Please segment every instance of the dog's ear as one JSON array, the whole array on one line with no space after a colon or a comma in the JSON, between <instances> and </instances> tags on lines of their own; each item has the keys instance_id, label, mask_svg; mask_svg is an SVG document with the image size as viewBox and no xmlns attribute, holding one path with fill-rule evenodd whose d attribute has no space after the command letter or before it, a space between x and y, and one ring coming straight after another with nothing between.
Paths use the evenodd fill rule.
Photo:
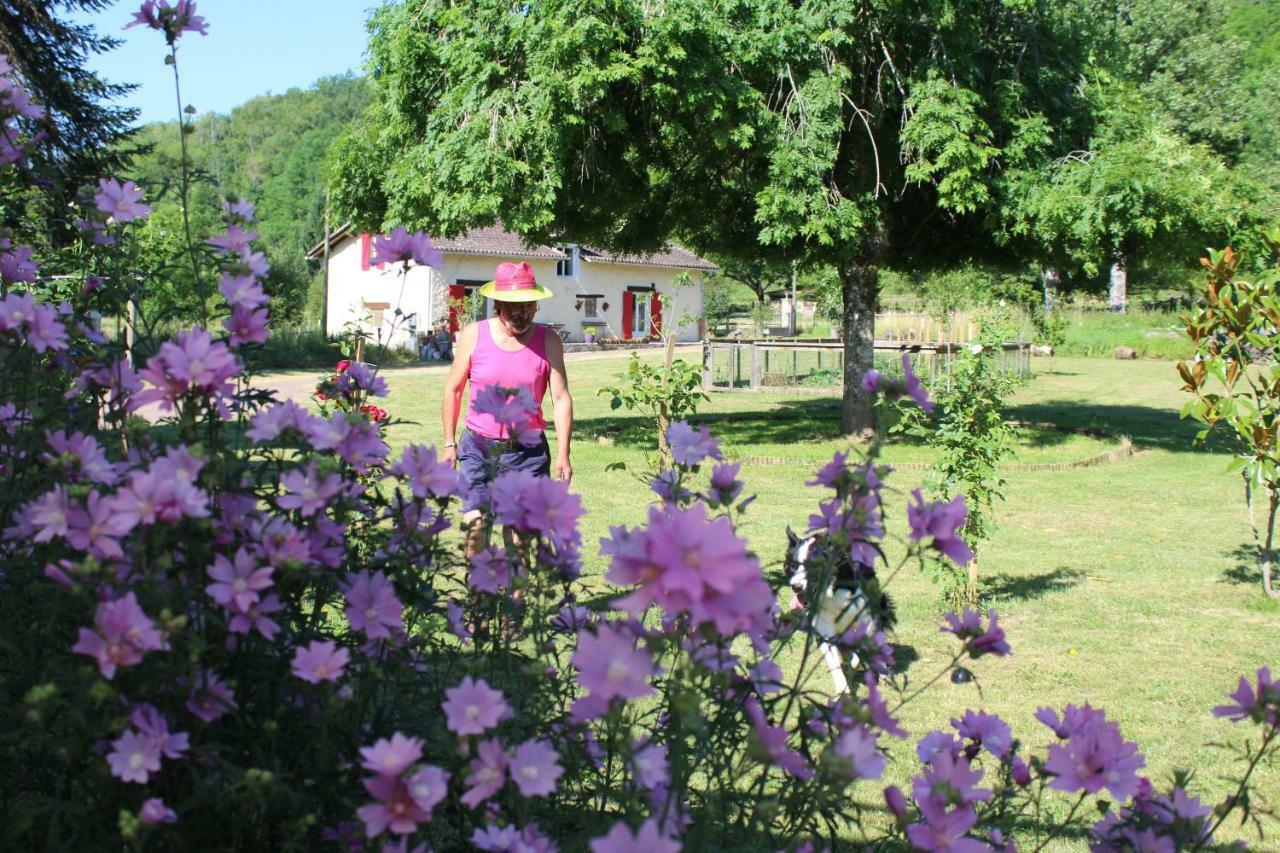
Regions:
<instances>
[{"instance_id":1,"label":"dog's ear","mask_svg":"<svg viewBox=\"0 0 1280 853\"><path fill-rule=\"evenodd\" d=\"M799 538L788 524L786 527L786 532L789 545L794 546L799 542Z\"/></svg>"}]
</instances>

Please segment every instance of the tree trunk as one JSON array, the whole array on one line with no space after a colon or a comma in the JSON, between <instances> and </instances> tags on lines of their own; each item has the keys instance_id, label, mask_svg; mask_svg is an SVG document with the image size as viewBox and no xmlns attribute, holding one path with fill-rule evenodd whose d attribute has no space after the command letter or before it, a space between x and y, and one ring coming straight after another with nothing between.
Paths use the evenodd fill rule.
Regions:
<instances>
[{"instance_id":1,"label":"tree trunk","mask_svg":"<svg viewBox=\"0 0 1280 853\"><path fill-rule=\"evenodd\" d=\"M1041 276L1043 291L1043 306L1046 313L1053 310L1055 299L1055 293L1061 286L1061 273L1056 267L1044 267L1041 272Z\"/></svg>"},{"instance_id":2,"label":"tree trunk","mask_svg":"<svg viewBox=\"0 0 1280 853\"><path fill-rule=\"evenodd\" d=\"M859 259L840 267L843 296L842 334L844 351L843 393L841 422L844 434L864 436L875 432L875 414L872 396L862 390L861 383L863 375L874 366L874 315L878 292L878 269L876 264L866 259Z\"/></svg>"},{"instance_id":3,"label":"tree trunk","mask_svg":"<svg viewBox=\"0 0 1280 853\"><path fill-rule=\"evenodd\" d=\"M968 581L966 589L966 599L968 606L977 609L979 602L979 565L976 551L974 551L973 556L968 566Z\"/></svg>"},{"instance_id":4,"label":"tree trunk","mask_svg":"<svg viewBox=\"0 0 1280 853\"><path fill-rule=\"evenodd\" d=\"M1127 270L1125 258L1122 254L1117 254L1110 271L1109 307L1111 311L1118 313L1125 313L1127 305Z\"/></svg>"}]
</instances>

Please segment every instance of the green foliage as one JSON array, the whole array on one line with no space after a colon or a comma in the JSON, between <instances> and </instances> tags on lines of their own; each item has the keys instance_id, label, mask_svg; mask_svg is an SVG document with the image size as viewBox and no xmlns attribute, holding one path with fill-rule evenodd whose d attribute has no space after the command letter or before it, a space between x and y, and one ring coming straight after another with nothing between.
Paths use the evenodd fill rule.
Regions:
<instances>
[{"instance_id":1,"label":"green foliage","mask_svg":"<svg viewBox=\"0 0 1280 853\"><path fill-rule=\"evenodd\" d=\"M264 285L271 298L271 316L282 325L296 325L319 318L321 308L313 273L305 258L306 251L321 239L324 229L324 172L333 142L366 104L369 96L365 79L347 75L320 79L313 87L255 98L233 109L228 115L208 114L193 121L187 143L194 183L190 211L197 234L209 233L206 225L217 221L218 206L225 197L239 197L256 204L254 227L272 270ZM148 200L153 202L152 220L140 237L148 264L159 267L171 262L182 235L174 227L180 220L179 203L172 189L181 160L176 122L144 126L138 139L152 147L150 153L137 159L128 175L147 189ZM166 278L163 291L154 295L164 309L192 311L195 282Z\"/></svg>"},{"instance_id":2,"label":"green foliage","mask_svg":"<svg viewBox=\"0 0 1280 853\"><path fill-rule=\"evenodd\" d=\"M966 578L965 570L948 562L939 562L934 569L934 579L940 584L947 606L977 606L979 596L977 572L979 545L990 537L995 527L994 514L996 501L1003 500L1004 478L997 468L1013 448L1013 429L1004 418L1005 399L1017 384L1015 375L999 370L993 345L1001 340L999 324L983 324L980 343L963 349L946 380L933 393L937 406L933 419L926 417L917 406L903 407L903 419L894 429L923 439L938 455L932 469L932 487L945 499L962 494L969 512L961 534L975 554Z\"/></svg>"},{"instance_id":3,"label":"green foliage","mask_svg":"<svg viewBox=\"0 0 1280 853\"><path fill-rule=\"evenodd\" d=\"M1232 438L1238 451L1231 468L1242 473L1262 571L1264 591L1272 597L1280 597L1280 590L1273 587L1274 538L1280 499L1280 364L1276 359L1280 344L1280 227L1262 237L1270 253L1269 270L1250 281L1237 274L1241 257L1231 249L1212 251L1203 263L1208 272L1202 303L1185 318L1186 332L1198 350L1194 361L1177 364L1184 390L1195 396L1182 411L1205 425L1195 439L1202 444L1217 427L1222 426ZM1265 523L1256 524L1254 500L1259 493L1265 496Z\"/></svg>"},{"instance_id":4,"label":"green foliage","mask_svg":"<svg viewBox=\"0 0 1280 853\"><path fill-rule=\"evenodd\" d=\"M704 280L703 291L703 316L712 335L724 334L727 330L729 322L738 312L741 307L732 300L730 281L715 275Z\"/></svg>"},{"instance_id":5,"label":"green foliage","mask_svg":"<svg viewBox=\"0 0 1280 853\"><path fill-rule=\"evenodd\" d=\"M1157 118L1148 103L1139 95L1118 84L1100 93L1101 124L1086 148L1054 162L1046 169L1027 171L1010 177L1005 240L1027 239L1043 247L1044 252L1093 275L1115 263L1127 268L1136 259L1146 257L1185 257L1197 246L1227 239L1240 221L1241 201L1225 166L1208 147L1186 142Z\"/></svg>"},{"instance_id":6,"label":"green foliage","mask_svg":"<svg viewBox=\"0 0 1280 853\"><path fill-rule=\"evenodd\" d=\"M710 397L702 391L702 367L679 359L672 360L669 365L656 365L642 361L634 352L619 385L600 388L598 394L610 396L610 409L638 410L652 418L658 437L659 452L664 463L669 463L665 432L668 424L675 421L687 420L696 414L699 403L709 401Z\"/></svg>"},{"instance_id":7,"label":"green foliage","mask_svg":"<svg viewBox=\"0 0 1280 853\"><path fill-rule=\"evenodd\" d=\"M765 335L771 321L775 317L772 307L768 303L760 302L752 306L750 313L751 321L755 329L757 335Z\"/></svg>"}]
</instances>

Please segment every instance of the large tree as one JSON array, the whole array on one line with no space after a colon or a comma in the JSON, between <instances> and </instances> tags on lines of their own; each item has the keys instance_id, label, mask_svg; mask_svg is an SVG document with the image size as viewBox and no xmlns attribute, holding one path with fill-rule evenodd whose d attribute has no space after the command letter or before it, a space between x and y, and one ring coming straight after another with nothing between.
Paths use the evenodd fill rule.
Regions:
<instances>
[{"instance_id":1,"label":"large tree","mask_svg":"<svg viewBox=\"0 0 1280 853\"><path fill-rule=\"evenodd\" d=\"M705 252L749 258L768 250L806 265L833 264L841 278L846 369L842 423L849 432L871 428L875 415L857 380L871 365L879 264L894 253L937 257L959 243L968 255L992 249L984 217L995 210L1002 174L1072 149L1088 130L1079 88L1093 20L1075 4L1040 0L747 0L714 4L691 0L571 0L539 2L416 0L379 9L372 20L371 67L378 101L340 148L333 186L337 204L365 227L405 224L443 235L498 221L535 241L565 236L622 250L649 250L676 236Z\"/></svg>"},{"instance_id":2,"label":"large tree","mask_svg":"<svg viewBox=\"0 0 1280 853\"><path fill-rule=\"evenodd\" d=\"M1206 245L1227 244L1240 222L1242 203L1231 173L1208 145L1189 143L1170 127L1151 103L1124 84L1114 83L1098 94L1100 120L1096 133L1078 150L1038 168L1011 171L1005 182L1004 238L1032 240L1049 257L1093 275L1103 269L1110 270L1109 304L1113 311L1126 311L1129 272L1136 262L1185 261Z\"/></svg>"}]
</instances>

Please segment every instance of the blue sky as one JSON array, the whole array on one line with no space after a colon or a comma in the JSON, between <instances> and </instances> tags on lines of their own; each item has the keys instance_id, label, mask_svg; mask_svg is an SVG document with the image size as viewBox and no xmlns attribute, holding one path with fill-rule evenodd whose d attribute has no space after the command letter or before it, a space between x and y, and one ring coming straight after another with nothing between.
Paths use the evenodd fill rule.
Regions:
<instances>
[{"instance_id":1,"label":"blue sky","mask_svg":"<svg viewBox=\"0 0 1280 853\"><path fill-rule=\"evenodd\" d=\"M178 59L184 105L191 104L201 114L209 112L227 113L233 107L257 95L283 92L292 87L305 87L321 77L348 71L361 71L367 37L364 25L368 9L378 5L374 0L197 0L197 13L208 21L209 36L185 32L178 43ZM167 49L162 33L141 26L122 31L142 0L124 0L98 14L72 16L76 21L93 23L99 32L118 35L126 41L116 50L92 59L90 66L111 82L134 82L140 86L124 103L141 108L140 122L175 120L177 111L171 68L163 64Z\"/></svg>"}]
</instances>

